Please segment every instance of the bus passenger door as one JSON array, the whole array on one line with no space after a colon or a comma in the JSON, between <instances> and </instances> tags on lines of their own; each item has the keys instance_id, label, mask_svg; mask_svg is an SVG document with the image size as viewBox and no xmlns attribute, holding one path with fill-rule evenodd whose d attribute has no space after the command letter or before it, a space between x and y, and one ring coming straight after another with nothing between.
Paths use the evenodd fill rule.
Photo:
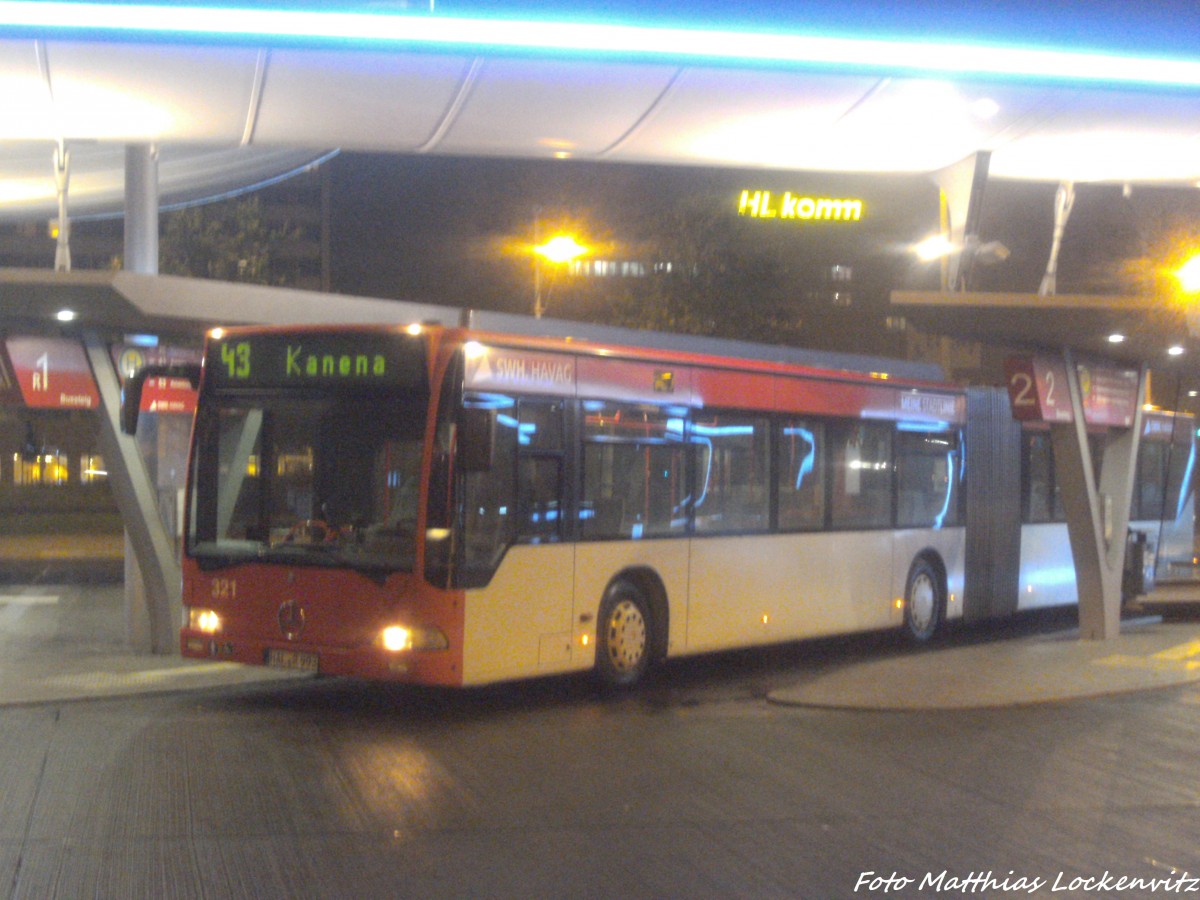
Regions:
<instances>
[{"instance_id":1,"label":"bus passenger door","mask_svg":"<svg viewBox=\"0 0 1200 900\"><path fill-rule=\"evenodd\" d=\"M495 445L488 470L467 476L465 490L464 560L466 584L477 586L467 594L464 664L466 684L568 670L571 658L571 608L574 573L574 545L564 540L565 464L562 400L491 395L467 400L497 410Z\"/></svg>"}]
</instances>

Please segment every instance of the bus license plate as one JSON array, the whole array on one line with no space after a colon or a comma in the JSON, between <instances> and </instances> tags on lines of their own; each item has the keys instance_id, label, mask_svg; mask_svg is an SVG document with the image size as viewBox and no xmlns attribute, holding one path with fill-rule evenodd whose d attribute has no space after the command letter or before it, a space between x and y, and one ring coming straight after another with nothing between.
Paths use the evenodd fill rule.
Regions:
<instances>
[{"instance_id":1,"label":"bus license plate","mask_svg":"<svg viewBox=\"0 0 1200 900\"><path fill-rule=\"evenodd\" d=\"M269 667L294 670L314 673L318 673L318 654L280 649L268 649L266 662Z\"/></svg>"}]
</instances>

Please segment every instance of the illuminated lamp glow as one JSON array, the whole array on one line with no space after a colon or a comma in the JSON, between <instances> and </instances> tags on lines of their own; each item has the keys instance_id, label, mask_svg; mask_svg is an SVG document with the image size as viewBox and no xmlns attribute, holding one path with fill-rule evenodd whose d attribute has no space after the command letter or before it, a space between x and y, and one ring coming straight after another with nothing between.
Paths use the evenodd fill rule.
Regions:
<instances>
[{"instance_id":1,"label":"illuminated lamp glow","mask_svg":"<svg viewBox=\"0 0 1200 900\"><path fill-rule=\"evenodd\" d=\"M59 310L55 315L55 319L60 322L70 322L76 320L79 314L74 310L65 308Z\"/></svg>"},{"instance_id":2,"label":"illuminated lamp glow","mask_svg":"<svg viewBox=\"0 0 1200 900\"><path fill-rule=\"evenodd\" d=\"M373 46L388 45L450 49L539 51L557 55L567 53L770 64L817 65L846 70L864 69L1050 79L1062 82L1200 87L1200 61L1108 53L970 43L833 37L820 35L551 21L299 10L1 0L0 27L126 34L254 39L276 38L326 42L359 41Z\"/></svg>"},{"instance_id":3,"label":"illuminated lamp glow","mask_svg":"<svg viewBox=\"0 0 1200 900\"><path fill-rule=\"evenodd\" d=\"M544 244L534 247L534 252L551 262L560 264L569 262L587 253L589 249L581 244L572 236L559 234L554 236Z\"/></svg>"},{"instance_id":4,"label":"illuminated lamp glow","mask_svg":"<svg viewBox=\"0 0 1200 900\"><path fill-rule=\"evenodd\" d=\"M384 629L381 635L381 639L384 649L390 652L399 652L412 648L412 636L409 629L399 626L391 626Z\"/></svg>"},{"instance_id":5,"label":"illuminated lamp glow","mask_svg":"<svg viewBox=\"0 0 1200 900\"><path fill-rule=\"evenodd\" d=\"M1118 344L1123 343L1126 339L1125 335L1120 333L1112 333L1107 337L1107 341L1112 344Z\"/></svg>"},{"instance_id":6,"label":"illuminated lamp glow","mask_svg":"<svg viewBox=\"0 0 1200 900\"><path fill-rule=\"evenodd\" d=\"M1000 111L1000 106L996 101L990 98L980 98L971 104L971 110L977 118L989 120L995 117Z\"/></svg>"},{"instance_id":7,"label":"illuminated lamp glow","mask_svg":"<svg viewBox=\"0 0 1200 900\"><path fill-rule=\"evenodd\" d=\"M1188 260L1176 270L1176 276L1183 291L1190 293L1200 292L1200 254Z\"/></svg>"},{"instance_id":8,"label":"illuminated lamp glow","mask_svg":"<svg viewBox=\"0 0 1200 900\"><path fill-rule=\"evenodd\" d=\"M1175 357L1183 355L1186 351L1182 345L1174 345L1169 347L1167 351L1168 355Z\"/></svg>"},{"instance_id":9,"label":"illuminated lamp glow","mask_svg":"<svg viewBox=\"0 0 1200 900\"><path fill-rule=\"evenodd\" d=\"M423 327L418 323L411 324L405 329L407 333L412 336L418 336L423 332Z\"/></svg>"},{"instance_id":10,"label":"illuminated lamp glow","mask_svg":"<svg viewBox=\"0 0 1200 900\"><path fill-rule=\"evenodd\" d=\"M45 179L7 179L0 181L0 206L50 198L55 197L53 182L50 178Z\"/></svg>"},{"instance_id":11,"label":"illuminated lamp glow","mask_svg":"<svg viewBox=\"0 0 1200 900\"><path fill-rule=\"evenodd\" d=\"M188 608L188 623L189 627L207 634L214 634L220 629L221 623L219 615L214 610L198 608Z\"/></svg>"},{"instance_id":12,"label":"illuminated lamp glow","mask_svg":"<svg viewBox=\"0 0 1200 900\"><path fill-rule=\"evenodd\" d=\"M213 329L208 333L211 340L219 340L223 338L225 334L225 329L218 327Z\"/></svg>"},{"instance_id":13,"label":"illuminated lamp glow","mask_svg":"<svg viewBox=\"0 0 1200 900\"><path fill-rule=\"evenodd\" d=\"M954 251L954 246L945 235L934 235L913 246L913 251L921 262L930 262L948 256Z\"/></svg>"}]
</instances>

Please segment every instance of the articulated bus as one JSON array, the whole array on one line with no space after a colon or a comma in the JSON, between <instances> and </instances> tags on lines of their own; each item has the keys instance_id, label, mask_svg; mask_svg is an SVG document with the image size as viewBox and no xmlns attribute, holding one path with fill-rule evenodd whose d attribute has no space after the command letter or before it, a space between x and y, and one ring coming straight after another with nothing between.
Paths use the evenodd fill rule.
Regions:
<instances>
[{"instance_id":1,"label":"articulated bus","mask_svg":"<svg viewBox=\"0 0 1200 900\"><path fill-rule=\"evenodd\" d=\"M1003 616L1027 607L1074 602L1074 577L1046 434L1020 429L1002 393L889 374L882 360L854 371L681 350L415 324L409 327L243 328L210 333L201 376L186 501L182 652L186 656L415 683L462 686L591 669L610 685L632 685L655 663L670 657L868 630L899 628L924 641L948 621ZM1149 414L1134 518L1153 559L1168 551L1190 558L1193 425Z\"/></svg>"}]
</instances>

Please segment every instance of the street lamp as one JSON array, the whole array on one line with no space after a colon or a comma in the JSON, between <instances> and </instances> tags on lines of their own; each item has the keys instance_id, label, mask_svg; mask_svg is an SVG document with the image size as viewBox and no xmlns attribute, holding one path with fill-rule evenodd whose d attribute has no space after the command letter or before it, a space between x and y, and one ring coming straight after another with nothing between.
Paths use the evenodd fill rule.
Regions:
<instances>
[{"instance_id":1,"label":"street lamp","mask_svg":"<svg viewBox=\"0 0 1200 900\"><path fill-rule=\"evenodd\" d=\"M1200 292L1200 254L1190 258L1177 269L1175 273L1183 292L1194 293Z\"/></svg>"},{"instance_id":2,"label":"street lamp","mask_svg":"<svg viewBox=\"0 0 1200 900\"><path fill-rule=\"evenodd\" d=\"M1184 295L1184 314L1189 330L1193 337L1200 336L1200 297L1196 296L1200 293L1200 253L1188 259L1178 268L1173 272Z\"/></svg>"},{"instance_id":3,"label":"street lamp","mask_svg":"<svg viewBox=\"0 0 1200 900\"><path fill-rule=\"evenodd\" d=\"M541 270L543 260L559 265L568 263L590 252L590 248L581 244L572 236L564 234L556 234L545 242L533 247L534 257L535 292L534 313L535 318L541 318L544 311Z\"/></svg>"}]
</instances>

